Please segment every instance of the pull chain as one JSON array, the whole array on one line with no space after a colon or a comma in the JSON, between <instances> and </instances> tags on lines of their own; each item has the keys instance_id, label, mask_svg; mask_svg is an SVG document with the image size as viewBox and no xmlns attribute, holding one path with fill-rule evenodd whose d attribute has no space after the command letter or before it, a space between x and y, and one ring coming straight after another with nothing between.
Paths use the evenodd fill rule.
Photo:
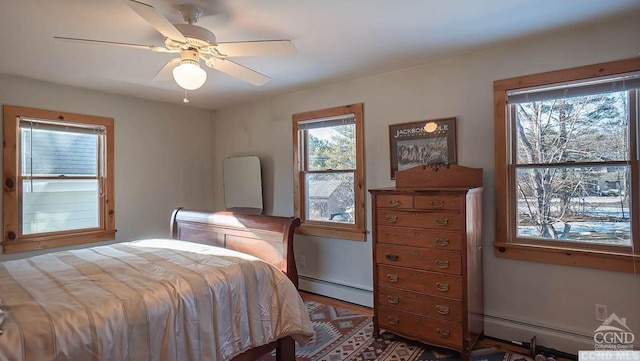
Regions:
<instances>
[{"instance_id":1,"label":"pull chain","mask_svg":"<svg viewBox=\"0 0 640 361\"><path fill-rule=\"evenodd\" d=\"M187 91L185 88L184 92L184 96L183 101L185 103L189 103L189 100L187 96Z\"/></svg>"}]
</instances>

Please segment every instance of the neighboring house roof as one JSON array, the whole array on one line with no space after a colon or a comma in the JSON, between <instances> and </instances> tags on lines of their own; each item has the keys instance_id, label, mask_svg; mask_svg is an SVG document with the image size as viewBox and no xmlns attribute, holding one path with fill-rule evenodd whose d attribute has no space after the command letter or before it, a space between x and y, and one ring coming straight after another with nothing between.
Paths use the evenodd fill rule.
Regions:
<instances>
[{"instance_id":1,"label":"neighboring house roof","mask_svg":"<svg viewBox=\"0 0 640 361\"><path fill-rule=\"evenodd\" d=\"M35 131L32 132L26 131L23 144L24 154L32 154L31 160L28 156L23 163L23 174L70 175L95 175L97 170L97 161L96 157L97 143L95 135L89 134L70 133L46 131L47 132ZM33 136L33 142L31 142L31 136Z\"/></svg>"},{"instance_id":2,"label":"neighboring house roof","mask_svg":"<svg viewBox=\"0 0 640 361\"><path fill-rule=\"evenodd\" d=\"M331 195L344 181L336 180L310 180L308 184L308 194L309 198L329 198Z\"/></svg>"}]
</instances>

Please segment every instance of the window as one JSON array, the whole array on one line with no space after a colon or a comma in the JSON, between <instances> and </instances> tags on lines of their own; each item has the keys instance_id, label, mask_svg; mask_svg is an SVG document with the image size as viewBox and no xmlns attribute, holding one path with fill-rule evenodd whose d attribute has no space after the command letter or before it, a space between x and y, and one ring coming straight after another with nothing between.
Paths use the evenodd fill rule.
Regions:
<instances>
[{"instance_id":1,"label":"window","mask_svg":"<svg viewBox=\"0 0 640 361\"><path fill-rule=\"evenodd\" d=\"M345 106L297 114L293 114L294 170L294 209L296 216L302 220L302 225L296 229L298 233L365 241L364 157L363 136L363 104Z\"/></svg>"},{"instance_id":2,"label":"window","mask_svg":"<svg viewBox=\"0 0 640 361\"><path fill-rule=\"evenodd\" d=\"M106 118L17 107L4 105L3 109L4 125L3 131L5 144L3 157L4 165L4 230L3 253L10 253L115 239L115 233L113 164L114 152L113 134L114 130L113 119Z\"/></svg>"},{"instance_id":3,"label":"window","mask_svg":"<svg viewBox=\"0 0 640 361\"><path fill-rule=\"evenodd\" d=\"M496 250L499 257L629 272L634 272L640 259L640 190L638 162L638 101L640 85L640 59L625 60L498 81L494 82L495 109L496 171Z\"/></svg>"}]
</instances>

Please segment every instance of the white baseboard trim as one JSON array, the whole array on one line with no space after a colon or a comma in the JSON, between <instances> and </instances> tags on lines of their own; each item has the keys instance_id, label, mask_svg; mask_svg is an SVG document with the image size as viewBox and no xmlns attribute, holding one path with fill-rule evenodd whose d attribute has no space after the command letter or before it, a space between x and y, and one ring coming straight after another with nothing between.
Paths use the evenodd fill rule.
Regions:
<instances>
[{"instance_id":1,"label":"white baseboard trim","mask_svg":"<svg viewBox=\"0 0 640 361\"><path fill-rule=\"evenodd\" d=\"M305 291L340 300L368 307L373 307L373 291L360 288L354 286L321 280L306 276L300 275L299 278L299 289Z\"/></svg>"},{"instance_id":2,"label":"white baseboard trim","mask_svg":"<svg viewBox=\"0 0 640 361\"><path fill-rule=\"evenodd\" d=\"M530 342L533 336L535 336L537 345L557 350L576 355L579 350L594 350L594 346L593 335L583 334L564 330L560 330L545 326L528 323L495 316L485 315L485 335L507 341Z\"/></svg>"}]
</instances>

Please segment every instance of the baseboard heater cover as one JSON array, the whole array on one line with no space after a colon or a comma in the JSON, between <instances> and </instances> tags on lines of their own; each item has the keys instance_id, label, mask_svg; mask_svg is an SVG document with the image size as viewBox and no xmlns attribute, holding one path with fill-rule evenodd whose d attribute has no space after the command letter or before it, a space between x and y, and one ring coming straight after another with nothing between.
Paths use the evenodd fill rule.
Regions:
<instances>
[{"instance_id":1,"label":"baseboard heater cover","mask_svg":"<svg viewBox=\"0 0 640 361\"><path fill-rule=\"evenodd\" d=\"M299 275L299 289L305 291L359 305L367 307L373 307L373 291L362 288L356 286L322 280L307 276Z\"/></svg>"},{"instance_id":2,"label":"baseboard heater cover","mask_svg":"<svg viewBox=\"0 0 640 361\"><path fill-rule=\"evenodd\" d=\"M534 335L539 345L576 355L579 350L594 350L593 335L584 334L563 330L555 329L550 327L497 316L485 315L485 335L507 341L529 342ZM299 275L299 286L300 290L309 292L368 307L373 307L373 291L351 285L322 280L307 276Z\"/></svg>"},{"instance_id":3,"label":"baseboard heater cover","mask_svg":"<svg viewBox=\"0 0 640 361\"><path fill-rule=\"evenodd\" d=\"M593 335L582 334L575 332L557 329L542 325L538 325L516 320L495 316L485 315L485 335L507 341L529 342L533 336L536 336L538 345L576 355L579 350L594 350L594 346Z\"/></svg>"}]
</instances>

